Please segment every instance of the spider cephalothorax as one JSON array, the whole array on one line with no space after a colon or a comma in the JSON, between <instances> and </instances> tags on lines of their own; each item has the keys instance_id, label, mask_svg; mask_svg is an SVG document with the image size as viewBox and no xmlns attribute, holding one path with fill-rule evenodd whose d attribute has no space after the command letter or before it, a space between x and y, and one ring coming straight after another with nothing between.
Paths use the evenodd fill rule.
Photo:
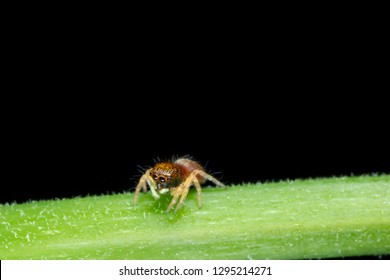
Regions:
<instances>
[{"instance_id":1,"label":"spider cephalothorax","mask_svg":"<svg viewBox=\"0 0 390 280\"><path fill-rule=\"evenodd\" d=\"M190 187L194 185L197 190L198 196L198 206L201 207L201 186L206 180L210 180L218 186L224 186L224 184L219 181L205 171L199 163L187 157L182 157L172 161L157 162L154 167L147 170L140 179L135 191L134 198L134 204L136 203L140 190L142 189L146 191L148 185L153 195L156 199L160 198L159 194L170 192L173 198L167 209L167 212L176 204L179 197L181 198L175 209L176 212L182 205L188 193Z\"/></svg>"},{"instance_id":2,"label":"spider cephalothorax","mask_svg":"<svg viewBox=\"0 0 390 280\"><path fill-rule=\"evenodd\" d=\"M180 168L175 164L172 162L161 162L159 163L158 163L151 169L149 173L152 178L155 182L157 187L157 191L160 192L164 189L168 189L169 190L177 186L180 182Z\"/></svg>"}]
</instances>

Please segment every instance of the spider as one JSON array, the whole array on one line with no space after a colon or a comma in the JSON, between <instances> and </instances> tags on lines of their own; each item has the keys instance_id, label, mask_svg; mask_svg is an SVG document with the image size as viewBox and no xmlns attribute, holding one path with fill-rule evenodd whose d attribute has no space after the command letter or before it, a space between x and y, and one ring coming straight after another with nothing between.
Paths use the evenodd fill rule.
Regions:
<instances>
[{"instance_id":1,"label":"spider","mask_svg":"<svg viewBox=\"0 0 390 280\"><path fill-rule=\"evenodd\" d=\"M220 187L224 187L225 185L205 171L203 167L197 162L188 157L180 157L175 160L159 162L152 168L147 169L140 179L138 184L136 187L133 200L135 205L136 204L140 190L147 191L147 187L148 185L154 198L159 199L161 194L169 192L173 197L165 212L169 212L173 206L177 203L175 211L179 210L187 196L190 188L193 184L197 191L198 207L200 208L202 203L201 200L201 184L205 183L208 180ZM179 196L180 198L178 203Z\"/></svg>"}]
</instances>

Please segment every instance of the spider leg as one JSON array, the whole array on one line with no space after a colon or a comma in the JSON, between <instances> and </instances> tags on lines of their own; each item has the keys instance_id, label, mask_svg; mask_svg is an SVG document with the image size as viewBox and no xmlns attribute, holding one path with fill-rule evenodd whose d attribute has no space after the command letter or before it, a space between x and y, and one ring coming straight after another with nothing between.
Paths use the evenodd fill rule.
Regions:
<instances>
[{"instance_id":1,"label":"spider leg","mask_svg":"<svg viewBox=\"0 0 390 280\"><path fill-rule=\"evenodd\" d=\"M136 204L139 194L139 193L141 189L145 190L146 188L146 178L144 174L140 179L139 182L136 187L133 200L134 205Z\"/></svg>"},{"instance_id":2,"label":"spider leg","mask_svg":"<svg viewBox=\"0 0 390 280\"><path fill-rule=\"evenodd\" d=\"M199 175L205 179L211 181L215 184L220 187L225 187L225 185L221 182L209 174L202 170L194 170L190 175L183 183L178 186L174 192L174 196L166 211L169 212L172 207L176 204L179 197L181 198L175 208L175 213L179 210L184 202L188 194L190 188L193 184L197 191L198 207L201 208L202 204L202 199L201 186L199 181L197 177Z\"/></svg>"},{"instance_id":3,"label":"spider leg","mask_svg":"<svg viewBox=\"0 0 390 280\"><path fill-rule=\"evenodd\" d=\"M177 200L181 194L181 184L180 186L176 188L173 192L173 198L169 205L168 206L166 210L166 212L169 212L172 207L176 204Z\"/></svg>"},{"instance_id":4,"label":"spider leg","mask_svg":"<svg viewBox=\"0 0 390 280\"><path fill-rule=\"evenodd\" d=\"M140 179L138 185L137 183L136 189L134 194L133 203L136 204L139 194L140 190L146 191L147 190L147 186L149 186L150 189L154 198L158 199L160 197L156 191L156 188L155 183L149 174L151 169L148 169Z\"/></svg>"},{"instance_id":5,"label":"spider leg","mask_svg":"<svg viewBox=\"0 0 390 280\"><path fill-rule=\"evenodd\" d=\"M202 199L201 186L197 177L197 175L200 173L202 175L200 172L196 171L195 171L191 173L191 174L184 183L183 188L183 190L181 198L178 204L175 209L175 212L179 210L188 194L189 190L193 184L197 191L197 193L198 207L201 208L202 204Z\"/></svg>"},{"instance_id":6,"label":"spider leg","mask_svg":"<svg viewBox=\"0 0 390 280\"><path fill-rule=\"evenodd\" d=\"M207 173L201 170L196 170L198 174L205 178L206 179L212 182L219 187L226 187L226 185L221 182L214 177Z\"/></svg>"},{"instance_id":7,"label":"spider leg","mask_svg":"<svg viewBox=\"0 0 390 280\"><path fill-rule=\"evenodd\" d=\"M188 191L192 183L193 179L193 175L191 172L190 176L175 189L174 188L173 194L173 198L166 211L167 212L169 212L172 207L177 203L177 199L181 196L181 198L179 204L176 206L175 211L175 212L180 208L184 201L188 193Z\"/></svg>"},{"instance_id":8,"label":"spider leg","mask_svg":"<svg viewBox=\"0 0 390 280\"><path fill-rule=\"evenodd\" d=\"M197 178L195 176L194 185L197 191L198 204L198 208L201 208L202 204L202 196L201 187L199 182Z\"/></svg>"},{"instance_id":9,"label":"spider leg","mask_svg":"<svg viewBox=\"0 0 390 280\"><path fill-rule=\"evenodd\" d=\"M142 187L141 188L143 192L147 192L147 184L146 183L142 184ZM144 180L144 182L145 182L145 181Z\"/></svg>"},{"instance_id":10,"label":"spider leg","mask_svg":"<svg viewBox=\"0 0 390 280\"><path fill-rule=\"evenodd\" d=\"M190 188L192 183L190 180L187 184L183 185L181 195L181 197L175 209L175 212L177 212L181 207L188 194ZM186 181L187 183L187 180Z\"/></svg>"},{"instance_id":11,"label":"spider leg","mask_svg":"<svg viewBox=\"0 0 390 280\"><path fill-rule=\"evenodd\" d=\"M146 175L146 179L150 188L152 195L155 199L159 199L160 197L159 195L156 191L157 186L155 184L154 180L150 177L149 173L147 174Z\"/></svg>"}]
</instances>

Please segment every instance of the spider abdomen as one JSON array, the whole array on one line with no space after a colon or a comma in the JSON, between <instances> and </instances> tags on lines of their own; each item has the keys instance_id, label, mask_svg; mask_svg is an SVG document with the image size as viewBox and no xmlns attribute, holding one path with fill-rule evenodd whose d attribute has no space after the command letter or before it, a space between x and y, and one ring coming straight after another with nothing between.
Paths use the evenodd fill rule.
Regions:
<instances>
[{"instance_id":1,"label":"spider abdomen","mask_svg":"<svg viewBox=\"0 0 390 280\"><path fill-rule=\"evenodd\" d=\"M193 160L186 158L180 158L176 160L175 159L174 164L176 164L180 170L181 176L183 181L195 170L199 170L204 171L203 167L200 164ZM199 175L196 176L200 184L204 183L206 179L203 177Z\"/></svg>"}]
</instances>

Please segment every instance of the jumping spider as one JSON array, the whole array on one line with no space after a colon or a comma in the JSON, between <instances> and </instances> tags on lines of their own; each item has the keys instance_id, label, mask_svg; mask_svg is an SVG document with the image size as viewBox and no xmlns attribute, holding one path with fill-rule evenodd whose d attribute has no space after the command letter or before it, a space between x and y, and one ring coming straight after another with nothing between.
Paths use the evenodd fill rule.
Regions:
<instances>
[{"instance_id":1,"label":"jumping spider","mask_svg":"<svg viewBox=\"0 0 390 280\"><path fill-rule=\"evenodd\" d=\"M204 168L197 162L187 157L181 157L175 160L156 163L154 167L147 170L140 179L135 191L134 198L134 204L136 204L140 190L147 191L147 187L148 185L154 198L158 199L160 198L159 194L163 194L169 192L174 197L165 211L169 212L171 208L175 205L180 197L178 204L176 205L175 212L181 207L188 194L189 190L192 185L196 188L199 208L201 207L201 187L200 185L209 180L218 186L224 187L225 185L209 174L205 172Z\"/></svg>"}]
</instances>

